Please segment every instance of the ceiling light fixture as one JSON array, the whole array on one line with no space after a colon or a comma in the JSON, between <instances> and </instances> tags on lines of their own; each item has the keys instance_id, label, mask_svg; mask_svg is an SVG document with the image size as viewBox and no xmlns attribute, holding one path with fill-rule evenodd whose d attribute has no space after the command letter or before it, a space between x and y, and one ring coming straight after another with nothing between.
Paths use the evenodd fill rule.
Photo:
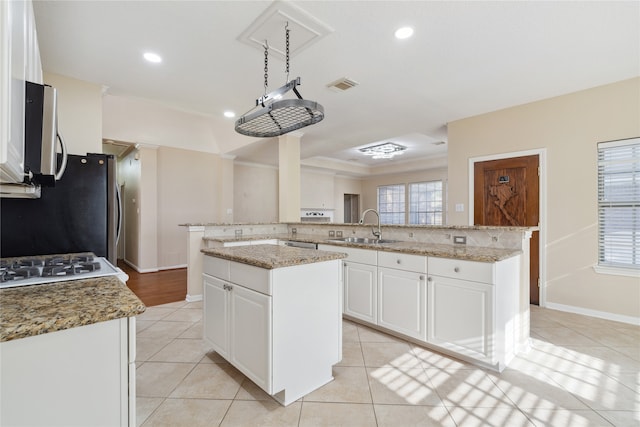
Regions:
<instances>
[{"instance_id":1,"label":"ceiling light fixture","mask_svg":"<svg viewBox=\"0 0 640 427\"><path fill-rule=\"evenodd\" d=\"M395 31L395 37L398 39L406 39L412 36L414 32L413 28L409 27L401 27Z\"/></svg>"},{"instance_id":2,"label":"ceiling light fixture","mask_svg":"<svg viewBox=\"0 0 640 427\"><path fill-rule=\"evenodd\" d=\"M397 155L402 155L407 148L401 145L391 142L386 143L358 149L359 151L366 155L370 156L374 159L390 159Z\"/></svg>"},{"instance_id":3,"label":"ceiling light fixture","mask_svg":"<svg viewBox=\"0 0 640 427\"><path fill-rule=\"evenodd\" d=\"M224 114L225 117L230 118L236 117L235 116L236 114L232 111L225 111Z\"/></svg>"},{"instance_id":4,"label":"ceiling light fixture","mask_svg":"<svg viewBox=\"0 0 640 427\"><path fill-rule=\"evenodd\" d=\"M324 108L314 101L304 100L296 88L302 83L300 77L289 81L289 31L287 22L285 27L286 41L286 84L270 93L266 93L268 85L268 44L265 40L264 50L264 82L265 94L256 100L256 106L237 120L235 124L235 131L241 134L260 138L279 136L298 129L320 122L324 117ZM298 99L281 99L284 94L292 90Z\"/></svg>"},{"instance_id":5,"label":"ceiling light fixture","mask_svg":"<svg viewBox=\"0 0 640 427\"><path fill-rule=\"evenodd\" d=\"M160 63L162 62L162 58L157 54L152 52L145 52L143 56L146 61L153 63Z\"/></svg>"}]
</instances>

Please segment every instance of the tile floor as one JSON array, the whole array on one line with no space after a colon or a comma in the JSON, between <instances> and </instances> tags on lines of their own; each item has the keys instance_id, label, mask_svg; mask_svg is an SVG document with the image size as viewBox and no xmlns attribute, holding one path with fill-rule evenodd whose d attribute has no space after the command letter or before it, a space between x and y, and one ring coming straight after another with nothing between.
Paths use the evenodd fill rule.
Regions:
<instances>
[{"instance_id":1,"label":"tile floor","mask_svg":"<svg viewBox=\"0 0 640 427\"><path fill-rule=\"evenodd\" d=\"M535 307L531 311L532 350L516 358L502 374L488 371L347 321L343 328L343 361L334 367L334 381L286 407L282 407L214 352L206 352L202 340L202 303L179 302L149 308L138 318L137 357L137 421L142 426L394 426L635 426L640 426L640 327Z\"/></svg>"}]
</instances>

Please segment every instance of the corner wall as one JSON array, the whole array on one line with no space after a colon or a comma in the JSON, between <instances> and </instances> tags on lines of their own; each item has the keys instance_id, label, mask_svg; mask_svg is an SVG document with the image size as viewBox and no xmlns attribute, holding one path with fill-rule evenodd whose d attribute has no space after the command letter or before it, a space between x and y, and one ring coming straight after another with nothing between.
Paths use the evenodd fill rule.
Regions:
<instances>
[{"instance_id":1,"label":"corner wall","mask_svg":"<svg viewBox=\"0 0 640 427\"><path fill-rule=\"evenodd\" d=\"M592 269L597 263L598 246L597 197L597 142L640 136L640 77L612 84L456 121L449 124L449 150L448 154L449 174L449 225L468 225L469 193L468 158L547 148L547 197L546 204L547 232L547 275L542 278L546 287L546 301L550 306L588 314L640 321L640 287L638 278L600 274ZM456 203L464 203L466 211L458 213L453 210Z\"/></svg>"}]
</instances>

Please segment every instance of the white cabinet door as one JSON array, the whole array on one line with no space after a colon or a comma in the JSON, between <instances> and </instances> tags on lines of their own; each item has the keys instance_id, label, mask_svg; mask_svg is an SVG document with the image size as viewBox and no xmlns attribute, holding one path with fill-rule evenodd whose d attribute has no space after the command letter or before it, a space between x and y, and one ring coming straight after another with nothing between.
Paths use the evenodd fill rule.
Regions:
<instances>
[{"instance_id":1,"label":"white cabinet door","mask_svg":"<svg viewBox=\"0 0 640 427\"><path fill-rule=\"evenodd\" d=\"M211 277L203 274L204 307L203 316L204 336L205 340L222 356L227 358L229 354L229 293L227 289L228 284L216 278Z\"/></svg>"},{"instance_id":2,"label":"white cabinet door","mask_svg":"<svg viewBox=\"0 0 640 427\"><path fill-rule=\"evenodd\" d=\"M346 261L344 264L344 272L343 276L344 284L344 306L343 313L368 322L375 324L377 323L377 267L374 265L361 264Z\"/></svg>"},{"instance_id":3,"label":"white cabinet door","mask_svg":"<svg viewBox=\"0 0 640 427\"><path fill-rule=\"evenodd\" d=\"M382 326L403 334L422 340L426 340L426 304L427 300L426 289L426 279L424 274L408 271L385 268L378 268L378 325Z\"/></svg>"},{"instance_id":4,"label":"white cabinet door","mask_svg":"<svg viewBox=\"0 0 640 427\"><path fill-rule=\"evenodd\" d=\"M22 182L24 171L24 117L25 95L26 55L27 31L26 22L29 3L19 1L1 2L0 3L0 147L0 182Z\"/></svg>"},{"instance_id":5,"label":"white cabinet door","mask_svg":"<svg viewBox=\"0 0 640 427\"><path fill-rule=\"evenodd\" d=\"M437 276L429 276L428 287L428 341L440 346L477 359L492 362L493 354L493 345L492 340L494 327L493 322L493 286L487 284Z\"/></svg>"},{"instance_id":6,"label":"white cabinet door","mask_svg":"<svg viewBox=\"0 0 640 427\"><path fill-rule=\"evenodd\" d=\"M271 297L245 288L237 285L231 285L231 319L230 323L231 329L231 363L264 390L272 395L272 380L271 376L272 356L272 347L271 324L272 320L271 305Z\"/></svg>"}]
</instances>

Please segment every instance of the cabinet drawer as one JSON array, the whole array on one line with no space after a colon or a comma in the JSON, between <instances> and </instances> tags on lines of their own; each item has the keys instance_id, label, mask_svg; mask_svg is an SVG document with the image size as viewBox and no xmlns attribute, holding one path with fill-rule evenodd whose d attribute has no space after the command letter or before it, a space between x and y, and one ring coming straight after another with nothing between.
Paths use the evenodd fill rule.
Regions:
<instances>
[{"instance_id":1,"label":"cabinet drawer","mask_svg":"<svg viewBox=\"0 0 640 427\"><path fill-rule=\"evenodd\" d=\"M271 288L271 270L240 263L236 262L230 262L229 267L229 281L260 293L267 295L272 295Z\"/></svg>"},{"instance_id":2,"label":"cabinet drawer","mask_svg":"<svg viewBox=\"0 0 640 427\"><path fill-rule=\"evenodd\" d=\"M223 259L205 255L203 257L203 273L207 274L211 276L219 278L223 280L229 280L229 261Z\"/></svg>"},{"instance_id":3,"label":"cabinet drawer","mask_svg":"<svg viewBox=\"0 0 640 427\"><path fill-rule=\"evenodd\" d=\"M378 266L401 270L425 273L427 272L427 257L423 256L390 252L378 251Z\"/></svg>"},{"instance_id":4,"label":"cabinet drawer","mask_svg":"<svg viewBox=\"0 0 640 427\"><path fill-rule=\"evenodd\" d=\"M361 249L348 247L338 246L332 246L330 250L337 252L342 252L347 254L349 256L344 260L348 261L372 265L377 265L377 251L373 250Z\"/></svg>"},{"instance_id":5,"label":"cabinet drawer","mask_svg":"<svg viewBox=\"0 0 640 427\"><path fill-rule=\"evenodd\" d=\"M440 276L485 283L494 283L493 267L494 263L488 263L453 259L428 257L428 271L429 275L436 275Z\"/></svg>"}]
</instances>

